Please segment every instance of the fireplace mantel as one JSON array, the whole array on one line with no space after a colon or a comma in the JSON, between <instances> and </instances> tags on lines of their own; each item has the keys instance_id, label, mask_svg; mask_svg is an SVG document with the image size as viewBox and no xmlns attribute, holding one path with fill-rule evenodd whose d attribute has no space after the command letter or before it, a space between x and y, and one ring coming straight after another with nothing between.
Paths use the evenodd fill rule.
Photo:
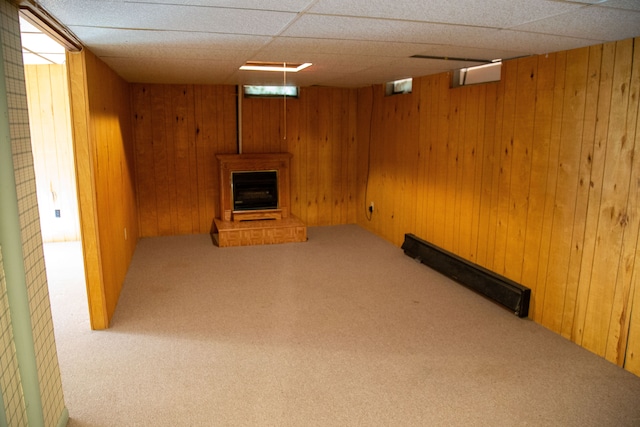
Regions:
<instances>
[{"instance_id":1,"label":"fireplace mantel","mask_svg":"<svg viewBox=\"0 0 640 427\"><path fill-rule=\"evenodd\" d=\"M214 233L214 240L221 247L297 242L303 242L307 240L306 226L303 222L290 213L290 161L293 156L289 153L266 153L262 154L221 154L216 156L219 164L220 198L220 217L214 220L217 233ZM233 211L232 174L236 172L273 171L278 171L278 208L256 211Z\"/></svg>"}]
</instances>

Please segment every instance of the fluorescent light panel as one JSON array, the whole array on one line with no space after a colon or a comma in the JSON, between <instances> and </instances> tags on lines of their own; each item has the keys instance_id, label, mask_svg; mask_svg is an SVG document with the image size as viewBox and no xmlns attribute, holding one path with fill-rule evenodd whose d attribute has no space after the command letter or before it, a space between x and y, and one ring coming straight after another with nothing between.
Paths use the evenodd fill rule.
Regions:
<instances>
[{"instance_id":1,"label":"fluorescent light panel","mask_svg":"<svg viewBox=\"0 0 640 427\"><path fill-rule=\"evenodd\" d=\"M239 68L240 70L261 71L289 72L297 72L302 70L312 65L312 63L301 63L291 64L284 62L281 63L277 62L267 62L253 61L249 61Z\"/></svg>"}]
</instances>

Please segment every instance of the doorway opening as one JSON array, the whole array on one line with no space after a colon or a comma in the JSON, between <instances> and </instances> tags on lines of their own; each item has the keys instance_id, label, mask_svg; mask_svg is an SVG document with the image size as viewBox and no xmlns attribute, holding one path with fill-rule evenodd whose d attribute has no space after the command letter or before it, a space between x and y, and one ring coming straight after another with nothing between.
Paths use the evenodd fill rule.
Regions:
<instances>
[{"instance_id":1,"label":"doorway opening","mask_svg":"<svg viewBox=\"0 0 640 427\"><path fill-rule=\"evenodd\" d=\"M48 279L50 300L56 335L69 328L90 329L81 237L72 135L67 71L66 66L66 49L37 26L21 15L20 20L27 99L41 231Z\"/></svg>"}]
</instances>

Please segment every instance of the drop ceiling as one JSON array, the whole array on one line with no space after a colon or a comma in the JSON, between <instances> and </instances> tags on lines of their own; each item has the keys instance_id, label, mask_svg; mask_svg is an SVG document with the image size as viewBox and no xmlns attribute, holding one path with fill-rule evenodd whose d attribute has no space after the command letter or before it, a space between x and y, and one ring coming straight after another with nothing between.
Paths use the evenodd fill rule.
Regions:
<instances>
[{"instance_id":1,"label":"drop ceiling","mask_svg":"<svg viewBox=\"0 0 640 427\"><path fill-rule=\"evenodd\" d=\"M415 55L442 57L482 59L511 58L571 49L640 36L640 0L358 0L36 0L37 4L45 9L72 32L87 47L127 81L155 83L250 84L280 84L284 75L265 72L240 71L239 67L249 60L299 63L312 62L312 66L296 74L287 73L287 82L302 86L318 85L344 87L360 87L407 77L423 76L479 64L471 61L411 58Z\"/></svg>"}]
</instances>

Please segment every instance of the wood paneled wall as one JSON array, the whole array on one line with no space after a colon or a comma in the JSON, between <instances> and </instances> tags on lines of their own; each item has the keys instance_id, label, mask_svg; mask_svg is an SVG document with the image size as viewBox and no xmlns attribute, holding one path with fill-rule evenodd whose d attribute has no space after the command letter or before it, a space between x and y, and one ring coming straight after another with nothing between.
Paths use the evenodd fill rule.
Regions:
<instances>
[{"instance_id":1,"label":"wood paneled wall","mask_svg":"<svg viewBox=\"0 0 640 427\"><path fill-rule=\"evenodd\" d=\"M43 242L70 241L80 240L80 233L71 129L67 74L65 65L26 65L25 69L31 138L38 193L38 202ZM55 216L55 210L60 210L60 217Z\"/></svg>"},{"instance_id":2,"label":"wood paneled wall","mask_svg":"<svg viewBox=\"0 0 640 427\"><path fill-rule=\"evenodd\" d=\"M286 151L292 153L292 212L311 226L356 222L398 245L409 231L461 256L532 288L531 317L537 322L639 375L640 318L638 280L640 261L636 262L640 224L640 156L633 156L638 147L638 104L640 97L640 57L633 39L591 47L504 62L502 82L450 89L448 73L414 79L413 94L385 97L381 86L359 89L303 88L298 99L242 99L242 150L246 153ZM156 85L132 85L132 94L140 228L142 236L209 232L213 218L218 215L215 153L236 153L236 87ZM366 212L370 202L376 204L372 217Z\"/></svg>"},{"instance_id":3,"label":"wood paneled wall","mask_svg":"<svg viewBox=\"0 0 640 427\"><path fill-rule=\"evenodd\" d=\"M133 84L132 91L140 231L142 237L151 236L200 233L210 233L214 217L219 216L219 187L216 154L238 153L236 86L160 85ZM356 177L356 122L357 94L356 90L315 88L302 88L299 99L284 99L242 98L242 153L289 152L293 154L291 166L291 212L310 226L355 223Z\"/></svg>"},{"instance_id":4,"label":"wood paneled wall","mask_svg":"<svg viewBox=\"0 0 640 427\"><path fill-rule=\"evenodd\" d=\"M127 270L133 255L139 234L135 187L134 159L129 85L117 75L104 63L85 48L81 53L67 54L75 156L85 268L92 328L97 329L107 328L115 309Z\"/></svg>"},{"instance_id":5,"label":"wood paneled wall","mask_svg":"<svg viewBox=\"0 0 640 427\"><path fill-rule=\"evenodd\" d=\"M358 223L399 245L405 233L413 233L448 250L532 288L530 318L599 355L640 375L640 257L636 257L640 224L640 135L638 116L640 97L640 38L505 62L500 83L449 89L449 74L414 79L413 94L385 97L380 87L360 89L358 100ZM364 208L373 200L376 206L370 220Z\"/></svg>"},{"instance_id":6,"label":"wood paneled wall","mask_svg":"<svg viewBox=\"0 0 640 427\"><path fill-rule=\"evenodd\" d=\"M219 213L219 190L216 154L237 152L236 95L234 86L133 84L131 90L131 97L135 146L140 232L141 237L168 235L208 233L212 230L213 220Z\"/></svg>"},{"instance_id":7,"label":"wood paneled wall","mask_svg":"<svg viewBox=\"0 0 640 427\"><path fill-rule=\"evenodd\" d=\"M247 98L243 99L242 118L242 153L275 152L290 152L293 156L291 162L291 212L305 222L307 226L337 225L356 222L357 141L356 137L357 91L352 89L326 88L301 88L298 99Z\"/></svg>"}]
</instances>

